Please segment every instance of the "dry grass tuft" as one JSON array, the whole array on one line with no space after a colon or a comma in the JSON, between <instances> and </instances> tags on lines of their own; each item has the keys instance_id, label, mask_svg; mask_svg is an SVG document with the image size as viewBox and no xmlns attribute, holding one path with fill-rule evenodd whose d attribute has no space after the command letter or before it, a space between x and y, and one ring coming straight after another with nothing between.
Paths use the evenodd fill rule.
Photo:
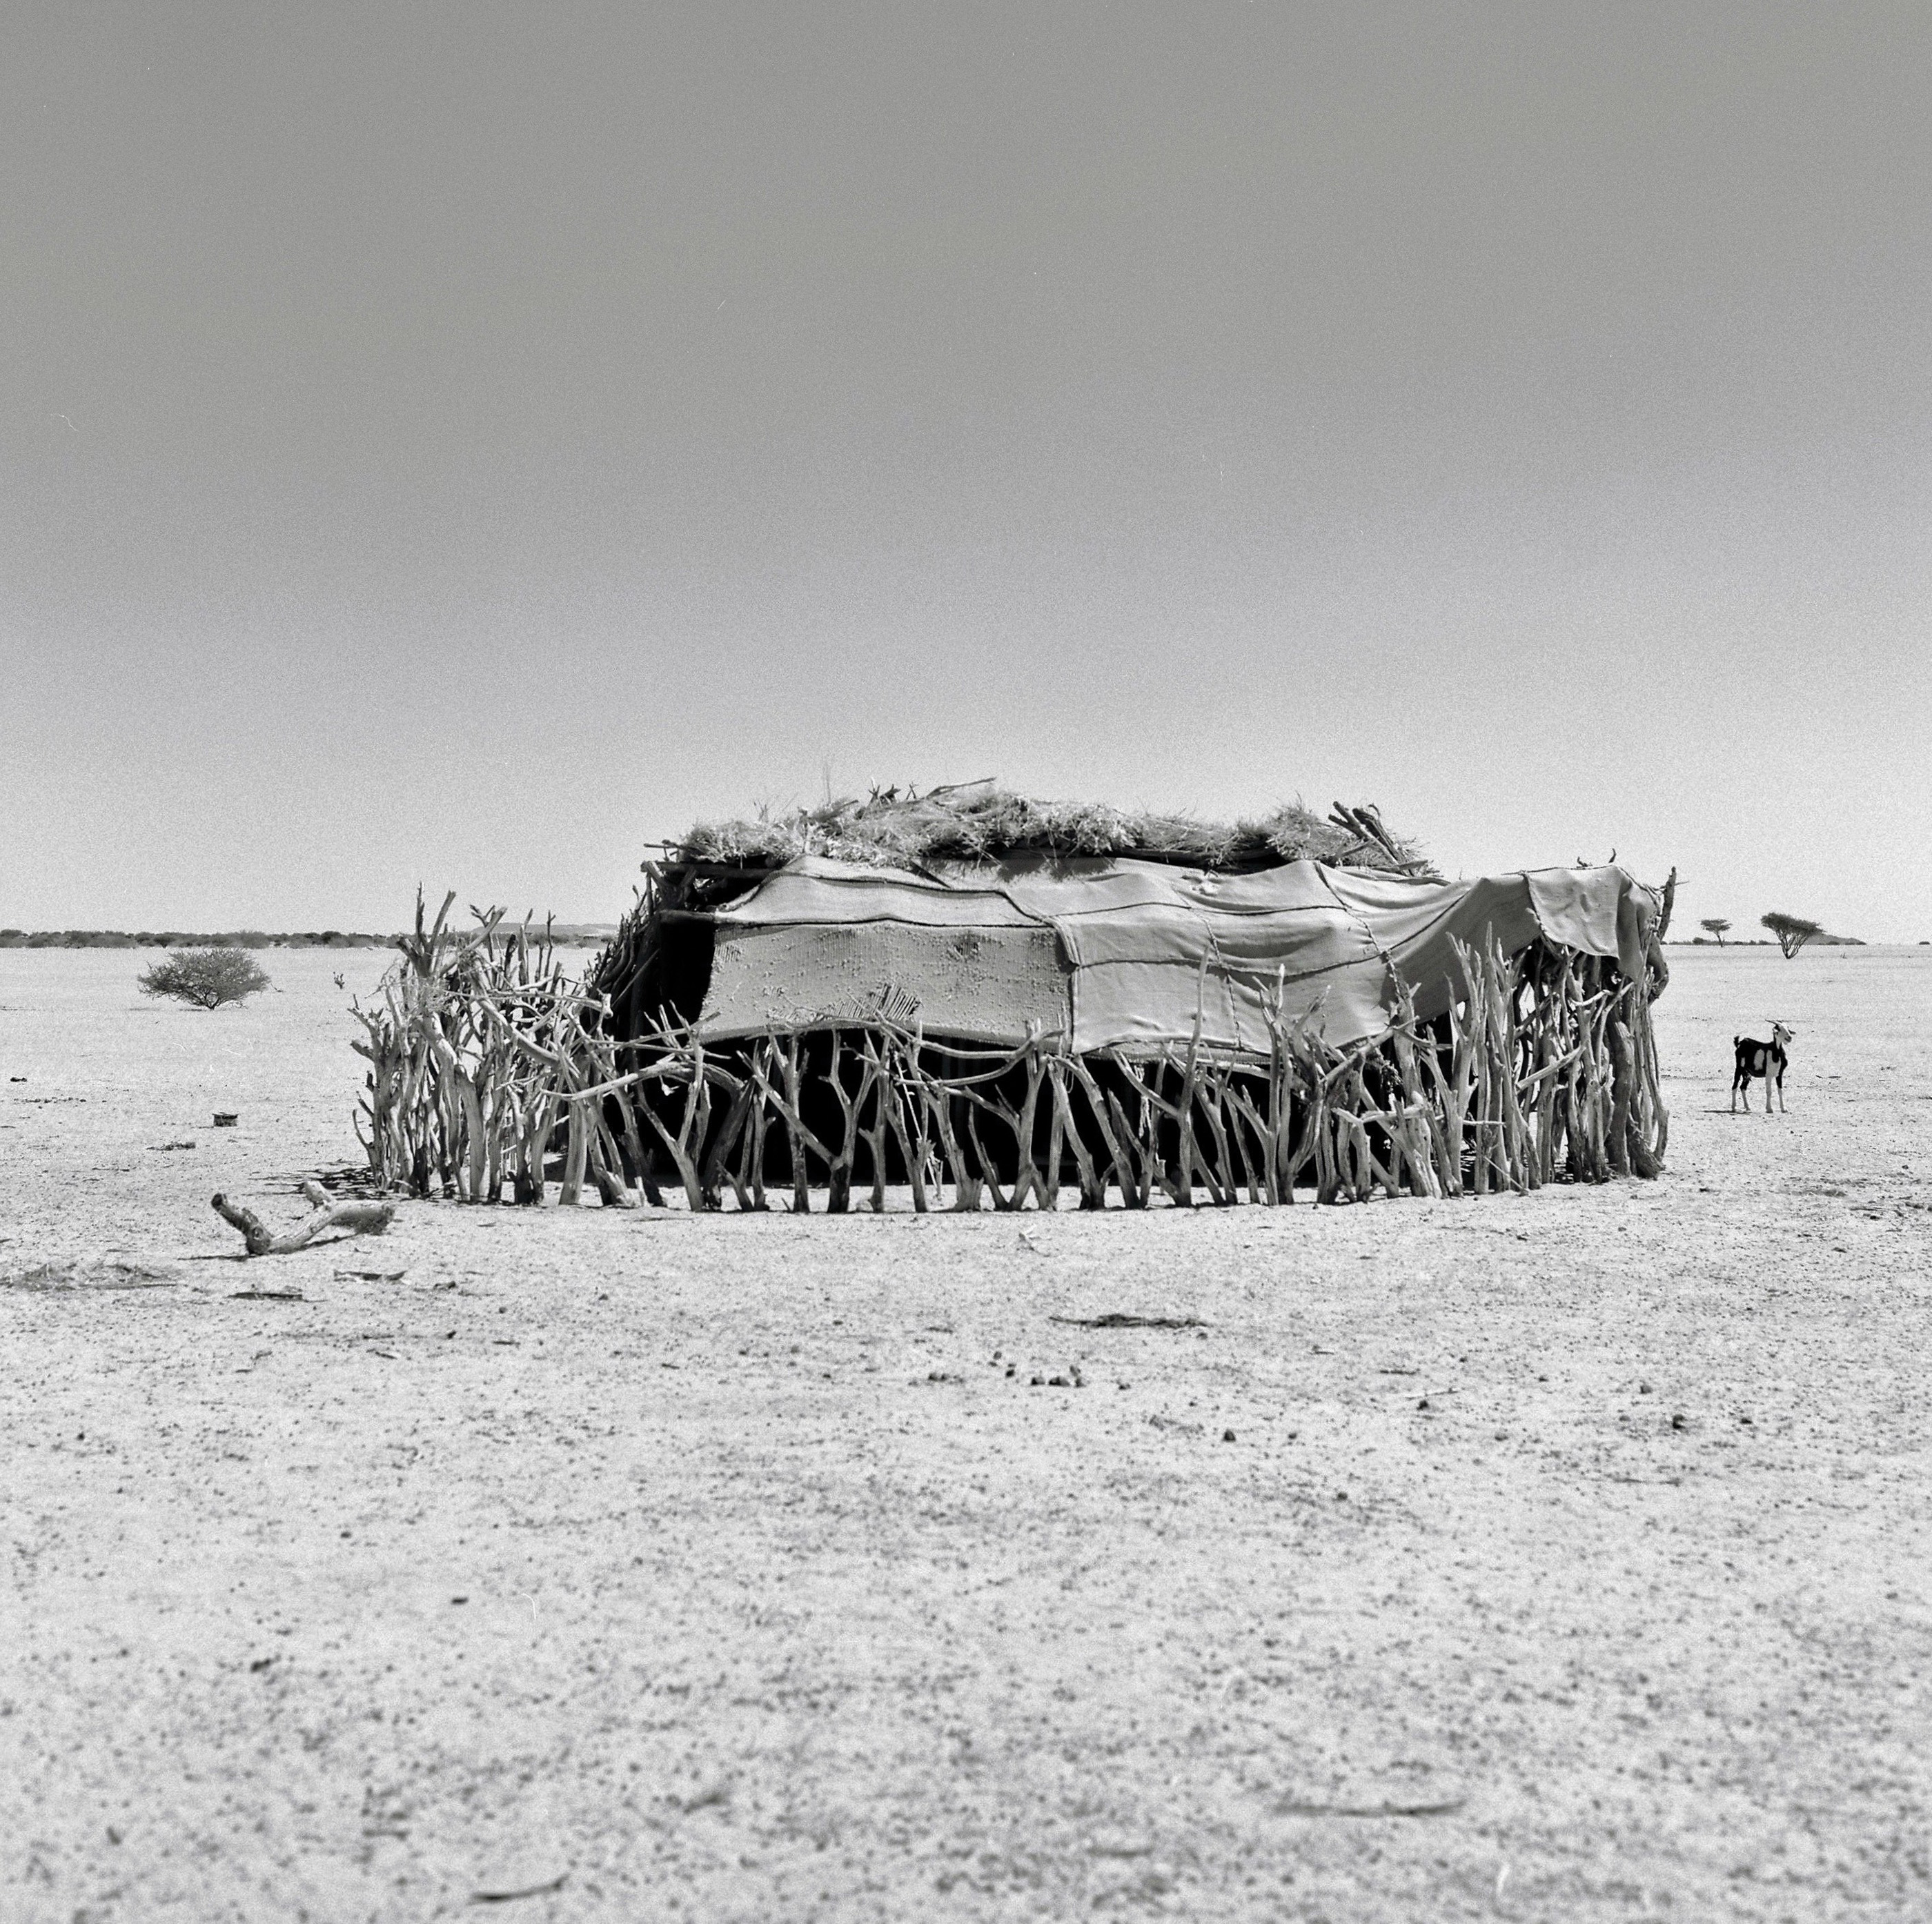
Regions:
<instances>
[{"instance_id":1,"label":"dry grass tuft","mask_svg":"<svg viewBox=\"0 0 1932 1924\"><path fill-rule=\"evenodd\" d=\"M1298 803L1282 805L1266 816L1226 826L1185 816L1031 799L986 781L927 791L892 788L782 814L763 808L753 819L698 824L667 850L672 861L768 868L808 855L878 866L985 861L1020 852L1147 857L1216 870L1262 868L1303 859L1352 867L1406 873L1430 872L1414 845L1388 834L1372 808L1342 811L1325 820Z\"/></svg>"},{"instance_id":2,"label":"dry grass tuft","mask_svg":"<svg viewBox=\"0 0 1932 1924\"><path fill-rule=\"evenodd\" d=\"M0 1268L0 1289L31 1293L52 1293L81 1290L125 1290L166 1286L179 1281L178 1274L172 1268L118 1259L57 1258Z\"/></svg>"}]
</instances>

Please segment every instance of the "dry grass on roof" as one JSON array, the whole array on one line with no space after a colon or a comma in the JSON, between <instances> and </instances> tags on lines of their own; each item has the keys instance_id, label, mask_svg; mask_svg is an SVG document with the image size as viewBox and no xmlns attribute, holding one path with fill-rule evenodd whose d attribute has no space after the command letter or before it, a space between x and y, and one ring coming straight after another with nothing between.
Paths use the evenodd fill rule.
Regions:
<instances>
[{"instance_id":1,"label":"dry grass on roof","mask_svg":"<svg viewBox=\"0 0 1932 1924\"><path fill-rule=\"evenodd\" d=\"M757 868L774 867L805 855L881 865L983 860L1024 851L1154 858L1212 869L1256 869L1306 858L1341 866L1415 874L1431 872L1414 845L1386 832L1373 808L1337 808L1324 820L1297 802L1229 826L1174 814L1034 799L985 781L928 791L892 789L781 814L764 808L752 819L698 824L668 851L673 862L712 862Z\"/></svg>"}]
</instances>

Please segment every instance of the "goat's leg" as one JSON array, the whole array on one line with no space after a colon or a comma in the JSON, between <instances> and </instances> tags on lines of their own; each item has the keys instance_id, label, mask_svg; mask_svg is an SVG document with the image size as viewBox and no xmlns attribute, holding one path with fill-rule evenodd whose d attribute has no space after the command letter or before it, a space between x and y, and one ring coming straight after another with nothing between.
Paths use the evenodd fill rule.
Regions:
<instances>
[{"instance_id":1,"label":"goat's leg","mask_svg":"<svg viewBox=\"0 0 1932 1924\"><path fill-rule=\"evenodd\" d=\"M1784 1067L1780 1064L1777 1072L1777 1093L1778 1110L1780 1114L1786 1113L1784 1092Z\"/></svg>"}]
</instances>

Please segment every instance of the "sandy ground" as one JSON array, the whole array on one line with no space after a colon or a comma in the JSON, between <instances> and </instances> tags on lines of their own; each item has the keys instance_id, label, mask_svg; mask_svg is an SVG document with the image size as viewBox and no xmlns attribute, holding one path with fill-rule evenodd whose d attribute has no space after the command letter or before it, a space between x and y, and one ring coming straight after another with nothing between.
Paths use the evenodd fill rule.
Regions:
<instances>
[{"instance_id":1,"label":"sandy ground","mask_svg":"<svg viewBox=\"0 0 1932 1924\"><path fill-rule=\"evenodd\" d=\"M0 1918L412 1920L506 1907L519 1923L590 1918L1904 1919L1932 1917L1932 1485L1926 1369L1932 1197L1932 949L1678 952L1660 1022L1675 1123L1664 1181L1478 1203L1086 1216L762 1219L404 1206L392 1234L243 1268L206 1199L220 1186L292 1218L292 1173L352 1153L344 994L374 980L380 956L296 952L268 958L281 993L214 1017L143 1004L125 953L0 952ZM1798 1030L1786 1118L1725 1114L1730 1037L1779 1015ZM1201 1330L1093 1332L1060 1320L1120 1311L1202 1318Z\"/></svg>"}]
</instances>

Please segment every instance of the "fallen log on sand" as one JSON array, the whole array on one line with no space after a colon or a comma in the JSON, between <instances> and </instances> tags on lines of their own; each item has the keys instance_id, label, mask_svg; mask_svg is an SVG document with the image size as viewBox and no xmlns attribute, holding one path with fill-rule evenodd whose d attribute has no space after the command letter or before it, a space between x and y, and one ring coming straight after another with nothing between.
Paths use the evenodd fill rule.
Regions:
<instances>
[{"instance_id":1,"label":"fallen log on sand","mask_svg":"<svg viewBox=\"0 0 1932 1924\"><path fill-rule=\"evenodd\" d=\"M384 1233L394 1219L394 1204L364 1201L332 1203L320 1184L307 1181L300 1186L302 1195L314 1206L314 1212L292 1228L278 1236L254 1212L218 1193L211 1199L213 1209L244 1236L247 1257L292 1254L308 1246L329 1230L340 1230L351 1234Z\"/></svg>"}]
</instances>

